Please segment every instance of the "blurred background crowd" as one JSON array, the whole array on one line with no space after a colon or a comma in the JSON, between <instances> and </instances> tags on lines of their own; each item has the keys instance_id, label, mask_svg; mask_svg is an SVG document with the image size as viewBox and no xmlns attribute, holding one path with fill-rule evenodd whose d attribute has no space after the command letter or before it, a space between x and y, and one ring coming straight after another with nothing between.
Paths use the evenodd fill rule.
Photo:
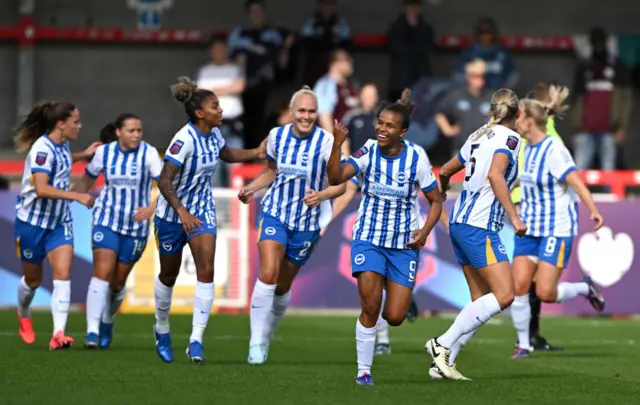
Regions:
<instances>
[{"instance_id":1,"label":"blurred background crowd","mask_svg":"<svg viewBox=\"0 0 640 405\"><path fill-rule=\"evenodd\" d=\"M187 49L81 45L45 45L36 54L36 65L44 64L46 73L35 73L37 98L67 98L77 103L91 131L120 112L131 111L144 117L148 140L162 150L181 122L168 122L178 115L160 110L156 98L170 99L165 87L179 75L191 75L199 85L217 93L224 111L224 135L232 146L256 147L271 127L287 123L290 93L304 84L314 88L319 98L319 125L330 130L334 119L342 121L350 130L349 149L356 149L373 136L376 113L383 103L395 101L405 87L411 88L417 106L407 138L425 148L436 167L455 154L470 133L486 121L492 92L501 86L515 89L521 97L530 96L537 87L555 83L571 88L571 109L558 126L580 169L623 169L640 165L633 151L639 126L634 121L634 99L640 83L636 58L640 51L637 40L624 48L617 34L607 30L625 11L609 10L599 22L597 10L577 11L578 6L601 6L601 1L567 1L558 6L558 16L542 18L551 0L520 7L505 1L484 1L483 7L460 0L396 0L363 4L361 16L352 2L333 0L306 0L292 5L290 14L279 1L250 0L207 5L224 16L227 8L242 9L243 21L217 16L225 21L220 33L212 35L196 56L192 44ZM560 57L547 52L514 54L501 40L502 19L519 16L506 22L511 32L520 27L524 33L571 35L578 25L583 31L573 36L573 51ZM93 1L79 2L44 1L38 19L48 24L91 25L101 18ZM439 49L438 36L450 27L462 26L472 40L456 51ZM158 26L179 14L184 28L184 15L195 16L204 5L201 1L176 2L152 23ZM355 25L386 36L386 44L364 50L353 41ZM216 185L227 186L229 168L219 174ZM58 61L74 70L46 69L46 65ZM315 10L301 19L300 3ZM451 21L443 21L442 10L447 5ZM10 148L10 136L1 137L2 144ZM12 99L4 94L0 106ZM84 132L88 144L94 134ZM147 0L146 3L161 3L167 0ZM571 15L581 22L568 23ZM2 124L3 131L11 127L9 122ZM380 11L363 10L380 6Z\"/></svg>"}]
</instances>

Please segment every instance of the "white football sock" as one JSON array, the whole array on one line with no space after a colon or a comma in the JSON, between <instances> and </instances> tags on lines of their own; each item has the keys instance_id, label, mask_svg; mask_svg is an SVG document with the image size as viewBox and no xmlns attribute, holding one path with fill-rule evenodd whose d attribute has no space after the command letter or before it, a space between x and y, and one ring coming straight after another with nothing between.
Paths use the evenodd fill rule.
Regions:
<instances>
[{"instance_id":1,"label":"white football sock","mask_svg":"<svg viewBox=\"0 0 640 405\"><path fill-rule=\"evenodd\" d=\"M374 356L375 349L376 327L367 328L362 325L358 319L356 326L356 340L357 358L358 372L357 376L359 377L366 373L370 374Z\"/></svg>"},{"instance_id":2,"label":"white football sock","mask_svg":"<svg viewBox=\"0 0 640 405\"><path fill-rule=\"evenodd\" d=\"M273 307L276 284L270 285L264 283L258 279L255 284L251 300L250 317L250 326L251 332L250 345L260 344L264 342L264 332L267 321Z\"/></svg>"},{"instance_id":3,"label":"white football sock","mask_svg":"<svg viewBox=\"0 0 640 405\"><path fill-rule=\"evenodd\" d=\"M444 334L437 338L437 343L447 348L451 348L456 341L463 335L475 330L484 324L495 315L501 312L500 306L498 301L492 292L483 296L477 300L466 305L458 315L452 325Z\"/></svg>"},{"instance_id":4,"label":"white football sock","mask_svg":"<svg viewBox=\"0 0 640 405\"><path fill-rule=\"evenodd\" d=\"M87 291L86 311L87 333L93 333L98 334L99 332L100 320L106 308L109 291L109 282L92 277Z\"/></svg>"},{"instance_id":5,"label":"white football sock","mask_svg":"<svg viewBox=\"0 0 640 405\"><path fill-rule=\"evenodd\" d=\"M202 343L203 335L209 319L215 294L214 283L205 283L197 282L194 295L194 305L192 323L192 333L190 337L190 341L197 341Z\"/></svg>"},{"instance_id":6,"label":"white football sock","mask_svg":"<svg viewBox=\"0 0 640 405\"><path fill-rule=\"evenodd\" d=\"M563 282L558 284L557 289L557 295L556 302L559 303L572 299L578 296L584 296L588 295L589 291L589 287L587 283L583 282Z\"/></svg>"},{"instance_id":7,"label":"white football sock","mask_svg":"<svg viewBox=\"0 0 640 405\"><path fill-rule=\"evenodd\" d=\"M263 335L263 339L266 341L270 341L273 337L273 335L278 324L284 315L285 313L291 298L291 292L289 291L282 295L274 295L274 297L271 311L268 315L267 321L264 328Z\"/></svg>"},{"instance_id":8,"label":"white football sock","mask_svg":"<svg viewBox=\"0 0 640 405\"><path fill-rule=\"evenodd\" d=\"M35 295L36 289L31 289L26 283L24 275L20 281L18 285L18 312L21 317L26 318L30 318L31 314L30 309L31 303Z\"/></svg>"},{"instance_id":9,"label":"white football sock","mask_svg":"<svg viewBox=\"0 0 640 405\"><path fill-rule=\"evenodd\" d=\"M107 299L107 304L103 313L102 318L102 323L107 324L113 324L114 319L118 312L122 303L123 303L126 293L126 288L124 288L118 292L110 291L109 297Z\"/></svg>"},{"instance_id":10,"label":"white football sock","mask_svg":"<svg viewBox=\"0 0 640 405\"><path fill-rule=\"evenodd\" d=\"M462 335L453 345L451 349L449 360L449 366L453 366L458 355L462 349L471 339L475 334L477 329L469 333Z\"/></svg>"},{"instance_id":11,"label":"white football sock","mask_svg":"<svg viewBox=\"0 0 640 405\"><path fill-rule=\"evenodd\" d=\"M517 333L519 348L529 350L530 348L530 337L529 330L530 332L531 310L529 300L529 294L522 296L516 296L510 308L512 320Z\"/></svg>"},{"instance_id":12,"label":"white football sock","mask_svg":"<svg viewBox=\"0 0 640 405\"><path fill-rule=\"evenodd\" d=\"M173 287L165 286L157 277L154 286L154 291L156 311L156 319L155 328L158 333L162 334L169 333L170 329L169 324L169 317L171 306Z\"/></svg>"},{"instance_id":13,"label":"white football sock","mask_svg":"<svg viewBox=\"0 0 640 405\"><path fill-rule=\"evenodd\" d=\"M386 298L386 290L383 290L382 297L381 307L379 316L376 324L377 340L377 344L390 344L389 335L389 330L388 332L389 325L387 321L383 318L383 314Z\"/></svg>"},{"instance_id":14,"label":"white football sock","mask_svg":"<svg viewBox=\"0 0 640 405\"><path fill-rule=\"evenodd\" d=\"M53 280L53 285L51 309L53 320L53 331L54 335L61 330L64 333L66 326L69 312L71 291L70 290L70 280Z\"/></svg>"}]
</instances>

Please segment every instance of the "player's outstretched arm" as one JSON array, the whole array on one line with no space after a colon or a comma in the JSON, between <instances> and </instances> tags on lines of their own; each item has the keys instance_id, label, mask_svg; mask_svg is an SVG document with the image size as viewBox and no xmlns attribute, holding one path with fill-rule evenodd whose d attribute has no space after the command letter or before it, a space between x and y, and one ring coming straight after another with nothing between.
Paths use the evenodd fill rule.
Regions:
<instances>
[{"instance_id":1,"label":"player's outstretched arm","mask_svg":"<svg viewBox=\"0 0 640 405\"><path fill-rule=\"evenodd\" d=\"M61 190L49 184L49 176L47 173L39 172L32 173L36 197L48 199L76 201L89 208L93 207L94 200L90 195L78 192Z\"/></svg>"},{"instance_id":2,"label":"player's outstretched arm","mask_svg":"<svg viewBox=\"0 0 640 405\"><path fill-rule=\"evenodd\" d=\"M254 194L259 191L271 185L275 179L276 175L276 171L277 167L275 162L269 159L267 162L267 164L254 180L240 190L238 197L240 201L246 204L252 199Z\"/></svg>"},{"instance_id":3,"label":"player's outstretched arm","mask_svg":"<svg viewBox=\"0 0 640 405\"><path fill-rule=\"evenodd\" d=\"M603 219L597 208L590 192L585 185L576 170L573 170L566 176L565 181L578 195L580 199L585 205L591 213L591 218L595 223L594 230L597 230L601 228L603 224Z\"/></svg>"},{"instance_id":4,"label":"player's outstretched arm","mask_svg":"<svg viewBox=\"0 0 640 405\"><path fill-rule=\"evenodd\" d=\"M226 147L222 150L220 154L220 158L224 161L228 163L233 163L248 162L257 160L261 160L266 158L266 149L267 137L262 142L258 148L252 149L242 149Z\"/></svg>"},{"instance_id":5,"label":"player's outstretched arm","mask_svg":"<svg viewBox=\"0 0 640 405\"><path fill-rule=\"evenodd\" d=\"M81 179L73 185L72 191L78 193L86 193L92 188L95 181L95 178L93 178L85 173Z\"/></svg>"}]
</instances>

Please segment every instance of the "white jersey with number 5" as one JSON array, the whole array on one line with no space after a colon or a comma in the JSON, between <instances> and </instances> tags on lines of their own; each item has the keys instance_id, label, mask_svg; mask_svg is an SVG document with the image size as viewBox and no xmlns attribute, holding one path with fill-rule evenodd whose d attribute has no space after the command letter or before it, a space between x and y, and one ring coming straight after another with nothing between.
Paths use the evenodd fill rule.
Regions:
<instances>
[{"instance_id":1,"label":"white jersey with number 5","mask_svg":"<svg viewBox=\"0 0 640 405\"><path fill-rule=\"evenodd\" d=\"M494 154L503 153L509 157L510 163L505 173L505 179L510 189L517 177L518 171L517 159L521 144L519 135L512 130L502 125L496 125L476 140L477 134L485 127L481 128L470 136L459 152L458 157L461 163L465 165L465 177L461 194L456 202L450 222L452 224L464 224L496 232L500 231L504 224L505 211L492 190L488 177Z\"/></svg>"},{"instance_id":2,"label":"white jersey with number 5","mask_svg":"<svg viewBox=\"0 0 640 405\"><path fill-rule=\"evenodd\" d=\"M577 234L578 214L578 205L575 192L564 184L567 175L577 168L564 143L548 135L544 140L534 145L527 144L524 155L525 163L520 182L523 193L520 215L523 221L528 228L527 235L538 237L569 237Z\"/></svg>"}]
</instances>

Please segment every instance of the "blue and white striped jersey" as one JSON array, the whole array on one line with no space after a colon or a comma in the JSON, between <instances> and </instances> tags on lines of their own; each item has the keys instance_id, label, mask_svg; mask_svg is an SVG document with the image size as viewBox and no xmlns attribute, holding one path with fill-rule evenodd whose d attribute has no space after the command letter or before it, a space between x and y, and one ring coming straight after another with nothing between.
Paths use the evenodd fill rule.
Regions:
<instances>
[{"instance_id":1,"label":"blue and white striped jersey","mask_svg":"<svg viewBox=\"0 0 640 405\"><path fill-rule=\"evenodd\" d=\"M404 142L409 146L415 148L419 155L426 160L426 161L432 168L432 165L429 158L424 149L420 146L410 141L405 140ZM360 178L360 174L351 178L350 181L355 184L359 191L361 188L362 182Z\"/></svg>"},{"instance_id":2,"label":"blue and white striped jersey","mask_svg":"<svg viewBox=\"0 0 640 405\"><path fill-rule=\"evenodd\" d=\"M218 165L220 155L226 146L225 141L219 129L214 127L210 134L201 133L197 128L188 122L183 128L176 133L167 150L164 159L176 165L180 168L173 182L176 192L185 208L194 216L201 217L207 213L215 210L215 201L212 194L211 185L211 177ZM178 214L167 202L161 194L157 203L156 217L169 222L181 223Z\"/></svg>"},{"instance_id":3,"label":"blue and white striped jersey","mask_svg":"<svg viewBox=\"0 0 640 405\"><path fill-rule=\"evenodd\" d=\"M524 154L525 164L520 179L521 188L523 193L521 204L520 216L528 228L527 235L538 237L567 237L577 235L578 221L578 205L576 193L564 184L567 175L576 168L573 158L562 142L553 137L549 136L535 145L527 144Z\"/></svg>"},{"instance_id":4,"label":"blue and white striped jersey","mask_svg":"<svg viewBox=\"0 0 640 405\"><path fill-rule=\"evenodd\" d=\"M435 176L422 148L407 144L399 155L392 157L383 156L376 140L370 140L347 160L356 168L357 174L362 183L362 199L358 213L358 217L353 229L353 240L362 240L381 247L400 249L406 249L405 244L411 241L411 233L421 228L421 212L418 205L418 191L429 192L438 186Z\"/></svg>"},{"instance_id":5,"label":"blue and white striped jersey","mask_svg":"<svg viewBox=\"0 0 640 405\"><path fill-rule=\"evenodd\" d=\"M484 127L473 133L464 144L458 155L458 159L465 165L465 177L461 194L455 204L453 214L450 218L450 224L461 223L496 232L500 231L504 225L505 210L496 197L488 180L488 176L494 155L500 153L505 153L509 158L511 162L505 173L505 179L510 189L516 180L518 173L517 159L521 143L521 138L516 132L502 125L497 125L489 129L486 133L476 140L478 131L482 131Z\"/></svg>"},{"instance_id":6,"label":"blue and white striped jersey","mask_svg":"<svg viewBox=\"0 0 640 405\"><path fill-rule=\"evenodd\" d=\"M304 138L300 138L293 133L293 126L289 124L271 130L268 137L267 146L267 158L276 163L277 168L275 179L262 201L263 212L278 219L290 230L303 231L318 231L330 222L332 214L331 202L326 200L316 207L310 208L303 201L306 191L310 189L320 191L328 187L328 181L326 168L331 151L334 139L332 134L316 126L311 134Z\"/></svg>"},{"instance_id":7,"label":"blue and white striped jersey","mask_svg":"<svg viewBox=\"0 0 640 405\"><path fill-rule=\"evenodd\" d=\"M25 160L25 166L22 179L21 190L18 196L16 207L18 219L31 225L46 229L53 229L60 224L72 222L69 206L70 201L39 198L36 194L32 175L39 172L46 173L49 177L49 185L64 191L70 191L70 180L72 165L72 157L68 141L58 145L46 133L37 139L31 148Z\"/></svg>"},{"instance_id":8,"label":"blue and white striped jersey","mask_svg":"<svg viewBox=\"0 0 640 405\"><path fill-rule=\"evenodd\" d=\"M91 162L87 165L85 173L92 178L97 178L100 173L104 173L105 184L95 204L93 211L93 225L106 227L119 234L141 238L147 237L149 232L149 220L142 223L135 221L133 217L137 208L150 206L152 179L157 180L162 169L162 162L156 148L142 141L136 150L122 151L119 142L115 141L98 148Z\"/></svg>"}]
</instances>

